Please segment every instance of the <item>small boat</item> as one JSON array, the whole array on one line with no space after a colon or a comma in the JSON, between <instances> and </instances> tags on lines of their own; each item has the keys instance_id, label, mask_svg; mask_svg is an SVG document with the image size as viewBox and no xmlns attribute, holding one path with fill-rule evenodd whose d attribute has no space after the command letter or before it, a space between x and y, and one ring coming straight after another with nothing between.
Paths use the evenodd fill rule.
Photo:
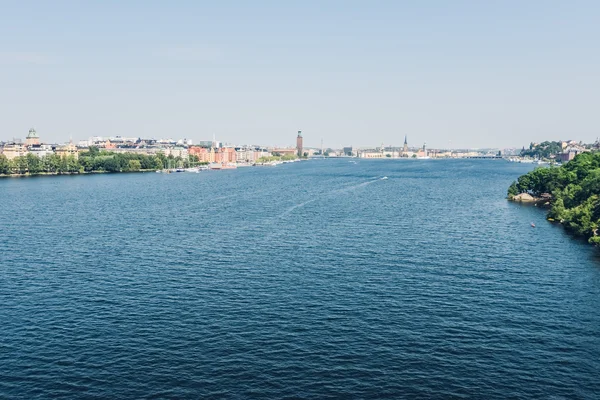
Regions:
<instances>
[{"instance_id":1,"label":"small boat","mask_svg":"<svg viewBox=\"0 0 600 400\"><path fill-rule=\"evenodd\" d=\"M535 228L535 225L532 221L531 226L531 227Z\"/></svg>"},{"instance_id":2,"label":"small boat","mask_svg":"<svg viewBox=\"0 0 600 400\"><path fill-rule=\"evenodd\" d=\"M380 179L382 180L387 180L388 178L389 177L385 176Z\"/></svg>"}]
</instances>

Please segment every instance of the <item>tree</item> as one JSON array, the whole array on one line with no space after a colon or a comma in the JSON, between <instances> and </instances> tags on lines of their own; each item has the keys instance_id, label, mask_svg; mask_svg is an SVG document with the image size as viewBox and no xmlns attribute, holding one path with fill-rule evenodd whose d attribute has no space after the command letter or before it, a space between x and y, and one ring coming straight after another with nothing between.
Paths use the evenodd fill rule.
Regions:
<instances>
[{"instance_id":1,"label":"tree","mask_svg":"<svg viewBox=\"0 0 600 400\"><path fill-rule=\"evenodd\" d=\"M0 174L4 174L6 175L10 173L10 163L6 156L2 154L0 154Z\"/></svg>"},{"instance_id":2,"label":"tree","mask_svg":"<svg viewBox=\"0 0 600 400\"><path fill-rule=\"evenodd\" d=\"M120 172L120 168L119 163L115 158L114 155L113 157L109 157L104 160L103 167L105 171L110 172Z\"/></svg>"},{"instance_id":3,"label":"tree","mask_svg":"<svg viewBox=\"0 0 600 400\"><path fill-rule=\"evenodd\" d=\"M27 162L28 168L28 172L31 174L37 174L41 172L42 172L42 163L40 159L40 158L33 154L29 153L25 157Z\"/></svg>"},{"instance_id":4,"label":"tree","mask_svg":"<svg viewBox=\"0 0 600 400\"><path fill-rule=\"evenodd\" d=\"M589 152L577 155L575 159L557 168L539 168L520 177L517 182L512 184L508 190L509 197L517 192L528 192L538 196L542 193L552 193L552 202L548 217L559 221L570 231L577 235L589 238L591 243L600 244L600 240L597 235L597 230L600 225L600 153L593 153Z\"/></svg>"},{"instance_id":5,"label":"tree","mask_svg":"<svg viewBox=\"0 0 600 400\"><path fill-rule=\"evenodd\" d=\"M66 168L67 172L72 173L76 173L80 172L81 167L77 159L74 155L68 155L70 156L66 157L67 166Z\"/></svg>"},{"instance_id":6,"label":"tree","mask_svg":"<svg viewBox=\"0 0 600 400\"><path fill-rule=\"evenodd\" d=\"M21 174L25 174L28 170L28 166L27 157L25 156L19 156L14 159L14 164L18 173Z\"/></svg>"},{"instance_id":7,"label":"tree","mask_svg":"<svg viewBox=\"0 0 600 400\"><path fill-rule=\"evenodd\" d=\"M160 170L164 168L164 164L162 160L159 156L155 156L154 158L153 156L152 165L153 163L152 169Z\"/></svg>"},{"instance_id":8,"label":"tree","mask_svg":"<svg viewBox=\"0 0 600 400\"><path fill-rule=\"evenodd\" d=\"M520 192L516 181L510 185L510 186L508 190L508 197L511 198L519 194Z\"/></svg>"},{"instance_id":9,"label":"tree","mask_svg":"<svg viewBox=\"0 0 600 400\"><path fill-rule=\"evenodd\" d=\"M139 171L141 168L141 162L138 160L130 160L128 164L128 170L131 171Z\"/></svg>"}]
</instances>

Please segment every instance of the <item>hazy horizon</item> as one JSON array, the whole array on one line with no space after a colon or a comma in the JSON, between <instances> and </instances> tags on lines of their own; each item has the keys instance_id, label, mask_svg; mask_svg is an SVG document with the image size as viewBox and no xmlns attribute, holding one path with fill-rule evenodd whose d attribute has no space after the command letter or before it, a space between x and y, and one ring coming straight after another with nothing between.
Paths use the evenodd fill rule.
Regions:
<instances>
[{"instance_id":1,"label":"hazy horizon","mask_svg":"<svg viewBox=\"0 0 600 400\"><path fill-rule=\"evenodd\" d=\"M83 140L91 136L133 136L211 140L214 133L220 142L294 145L296 132L302 129L306 147L324 147L401 145L406 134L410 145L437 148L496 148L517 147L546 140L579 140L590 143L600 136L596 117L600 94L600 56L597 51L599 2L508 1L496 4L469 1L421 3L334 1L287 4L229 2L220 4L186 1L170 4L155 2L58 2L5 1L0 19L0 64L2 92L0 103L4 117L0 125L0 140L25 137L30 127L35 127L43 141Z\"/></svg>"}]
</instances>

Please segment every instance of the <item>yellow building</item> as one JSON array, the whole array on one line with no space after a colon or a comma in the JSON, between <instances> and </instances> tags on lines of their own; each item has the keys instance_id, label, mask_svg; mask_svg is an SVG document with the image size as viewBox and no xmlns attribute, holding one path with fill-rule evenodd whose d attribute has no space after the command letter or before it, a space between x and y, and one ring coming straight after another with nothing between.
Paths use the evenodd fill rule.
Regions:
<instances>
[{"instance_id":1,"label":"yellow building","mask_svg":"<svg viewBox=\"0 0 600 400\"><path fill-rule=\"evenodd\" d=\"M7 159L11 160L15 158L24 156L28 154L27 148L24 144L20 143L12 142L14 143L9 143L5 144L2 150L2 153Z\"/></svg>"},{"instance_id":2,"label":"yellow building","mask_svg":"<svg viewBox=\"0 0 600 400\"><path fill-rule=\"evenodd\" d=\"M62 157L74 156L77 160L78 158L78 151L77 146L75 146L70 140L69 144L62 146L56 148L54 153Z\"/></svg>"}]
</instances>

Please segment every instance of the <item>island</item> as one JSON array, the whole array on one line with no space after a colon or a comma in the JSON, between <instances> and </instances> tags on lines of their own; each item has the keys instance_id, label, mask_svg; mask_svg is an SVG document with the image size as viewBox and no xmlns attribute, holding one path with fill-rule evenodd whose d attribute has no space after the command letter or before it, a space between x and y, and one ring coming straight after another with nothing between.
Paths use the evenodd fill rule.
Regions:
<instances>
[{"instance_id":1,"label":"island","mask_svg":"<svg viewBox=\"0 0 600 400\"><path fill-rule=\"evenodd\" d=\"M512 183L508 190L508 199L513 201L528 202L548 207L548 220L561 223L567 230L575 235L583 237L593 244L600 245L600 237L597 233L600 222L600 152L585 152L578 155L572 160L560 166L541 167L519 177L517 181Z\"/></svg>"}]
</instances>

